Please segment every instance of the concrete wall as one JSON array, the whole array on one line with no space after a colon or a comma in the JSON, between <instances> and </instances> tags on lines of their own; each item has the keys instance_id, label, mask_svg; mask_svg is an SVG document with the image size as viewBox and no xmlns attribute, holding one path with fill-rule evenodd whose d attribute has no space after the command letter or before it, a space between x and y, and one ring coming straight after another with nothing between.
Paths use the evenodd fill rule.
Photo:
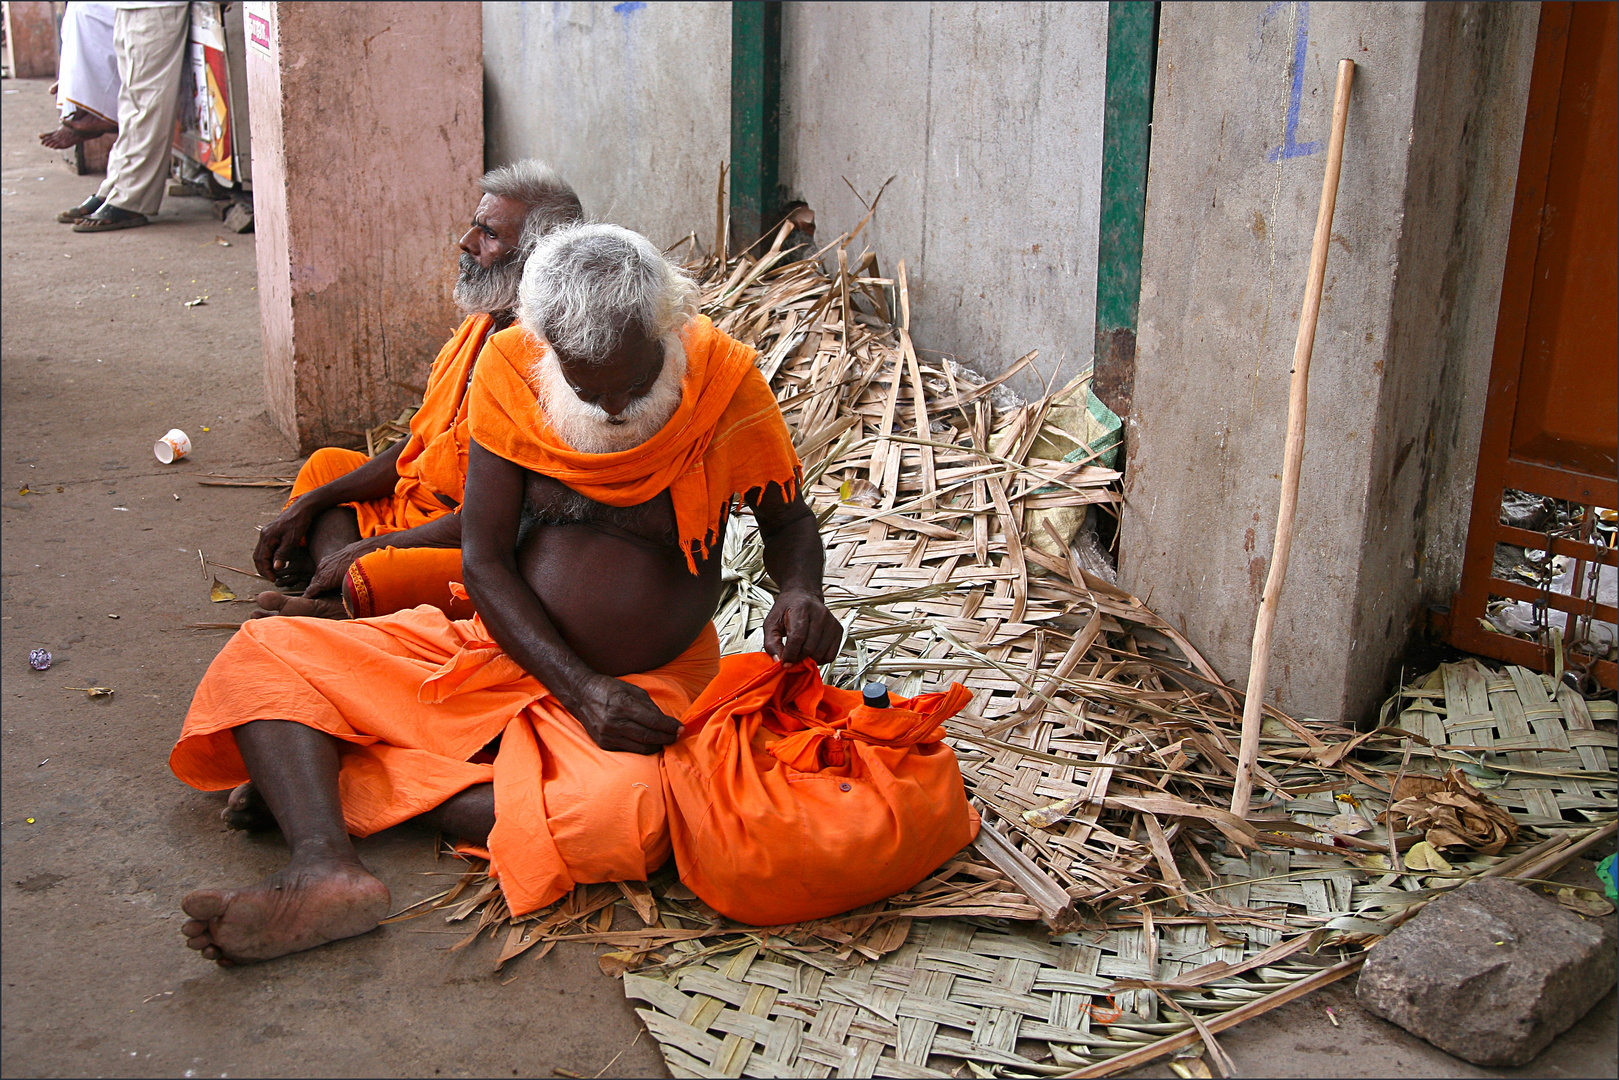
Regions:
<instances>
[{"instance_id":1,"label":"concrete wall","mask_svg":"<svg viewBox=\"0 0 1619 1080\"><path fill-rule=\"evenodd\" d=\"M993 374L1031 349L1040 349L1039 374L1022 379L1017 388L1031 395L1056 371L1065 379L1090 363L1093 343L1107 29L1106 3L806 3L785 4L782 39L782 183L815 209L822 242L854 227L885 180L894 177L860 242L877 252L886 275L900 258L907 260L917 343Z\"/></svg>"},{"instance_id":2,"label":"concrete wall","mask_svg":"<svg viewBox=\"0 0 1619 1080\"><path fill-rule=\"evenodd\" d=\"M719 169L729 159L731 5L713 2L520 4L484 2L486 157L490 168L529 156L545 159L576 187L588 215L641 231L660 244L669 244L695 230L706 245L713 242Z\"/></svg>"},{"instance_id":3,"label":"concrete wall","mask_svg":"<svg viewBox=\"0 0 1619 1080\"><path fill-rule=\"evenodd\" d=\"M325 444L364 445L363 432L415 399L433 357L460 319L452 300L457 239L477 204L476 180L482 170L481 11L477 3L420 4L396 2L349 4L255 2L246 6L250 42L247 52L260 300L267 396L273 420L303 453ZM267 20L268 46L254 45L255 17Z\"/></svg>"},{"instance_id":4,"label":"concrete wall","mask_svg":"<svg viewBox=\"0 0 1619 1080\"><path fill-rule=\"evenodd\" d=\"M1268 699L1296 714L1358 721L1375 707L1427 601L1449 596L1459 571L1538 11L1537 4L1166 4L1162 13L1133 416L1121 548L1121 582L1179 624L1225 677L1241 685L1274 534L1291 356L1323 171L1337 59L1358 63L1310 387L1309 425L1294 549L1278 618Z\"/></svg>"}]
</instances>

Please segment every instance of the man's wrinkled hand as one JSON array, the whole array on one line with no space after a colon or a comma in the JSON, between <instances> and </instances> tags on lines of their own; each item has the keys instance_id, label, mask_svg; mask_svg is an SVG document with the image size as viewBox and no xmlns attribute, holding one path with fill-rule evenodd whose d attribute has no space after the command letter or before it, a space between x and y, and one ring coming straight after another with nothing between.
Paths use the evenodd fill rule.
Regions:
<instances>
[{"instance_id":1,"label":"man's wrinkled hand","mask_svg":"<svg viewBox=\"0 0 1619 1080\"><path fill-rule=\"evenodd\" d=\"M643 689L618 679L600 676L587 685L572 708L573 713L596 743L604 750L651 754L676 741L682 730L681 722L662 712Z\"/></svg>"},{"instance_id":2,"label":"man's wrinkled hand","mask_svg":"<svg viewBox=\"0 0 1619 1080\"><path fill-rule=\"evenodd\" d=\"M294 552L304 541L316 515L313 507L309 506L306 499L296 501L262 529L254 553L254 564L260 576L271 581L276 581L287 567Z\"/></svg>"},{"instance_id":3,"label":"man's wrinkled hand","mask_svg":"<svg viewBox=\"0 0 1619 1080\"><path fill-rule=\"evenodd\" d=\"M339 590L350 565L358 558L379 548L374 539L362 539L329 555L320 562L304 593L305 597L314 597Z\"/></svg>"},{"instance_id":4,"label":"man's wrinkled hand","mask_svg":"<svg viewBox=\"0 0 1619 1080\"><path fill-rule=\"evenodd\" d=\"M792 664L808 656L823 666L835 659L842 644L843 627L826 606L820 597L803 590L791 590L780 593L764 623L764 650L773 658L784 664Z\"/></svg>"}]
</instances>

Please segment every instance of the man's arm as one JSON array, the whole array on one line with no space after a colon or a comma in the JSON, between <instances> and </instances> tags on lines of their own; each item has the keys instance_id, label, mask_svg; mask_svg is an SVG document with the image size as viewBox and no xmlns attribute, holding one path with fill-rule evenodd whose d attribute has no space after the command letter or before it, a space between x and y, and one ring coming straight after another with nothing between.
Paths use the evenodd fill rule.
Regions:
<instances>
[{"instance_id":1,"label":"man's arm","mask_svg":"<svg viewBox=\"0 0 1619 1080\"><path fill-rule=\"evenodd\" d=\"M471 442L465 500L461 509L464 584L491 636L510 657L553 692L604 750L653 753L676 740L682 728L678 721L664 714L641 688L591 670L562 640L537 596L517 570L516 548L525 488L525 470Z\"/></svg>"},{"instance_id":2,"label":"man's arm","mask_svg":"<svg viewBox=\"0 0 1619 1080\"><path fill-rule=\"evenodd\" d=\"M779 588L778 596L764 623L764 650L784 664L792 664L807 656L824 665L835 659L842 643L843 628L825 605L822 590L824 555L816 519L800 494L786 502L780 488L769 485L759 497L747 500L759 524L764 544L764 566Z\"/></svg>"},{"instance_id":3,"label":"man's arm","mask_svg":"<svg viewBox=\"0 0 1619 1080\"><path fill-rule=\"evenodd\" d=\"M338 589L351 564L363 555L386 547L405 548L455 548L461 546L461 520L459 512L451 512L417 527L362 539L331 554L321 561L304 593L305 597L315 597Z\"/></svg>"},{"instance_id":4,"label":"man's arm","mask_svg":"<svg viewBox=\"0 0 1619 1080\"><path fill-rule=\"evenodd\" d=\"M341 477L305 493L262 529L254 554L255 566L261 576L272 581L285 566L292 552L303 541L319 514L343 503L371 501L391 495L397 483L397 461L407 440L401 439L392 447Z\"/></svg>"}]
</instances>

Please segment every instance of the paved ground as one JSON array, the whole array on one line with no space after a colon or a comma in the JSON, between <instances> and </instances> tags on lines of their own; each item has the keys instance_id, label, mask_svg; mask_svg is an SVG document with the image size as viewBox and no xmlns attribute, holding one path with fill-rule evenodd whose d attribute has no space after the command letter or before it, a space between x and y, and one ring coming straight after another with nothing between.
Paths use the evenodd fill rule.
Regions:
<instances>
[{"instance_id":1,"label":"paved ground","mask_svg":"<svg viewBox=\"0 0 1619 1080\"><path fill-rule=\"evenodd\" d=\"M3 400L0 464L4 528L0 665L4 731L0 807L4 955L0 1071L6 1076L436 1076L667 1075L616 982L600 975L588 947L568 946L494 976L487 950L443 951L460 936L424 918L261 967L220 971L182 947L178 900L196 885L243 883L276 867L281 842L229 834L216 819L223 796L196 793L173 780L164 762L192 691L227 635L188 624L239 620L246 606L210 603L197 556L247 567L254 525L270 518L282 497L273 491L199 487L198 474L288 472L291 450L264 415L252 237L225 233L198 200L169 199L155 226L107 235L75 235L52 218L93 191L99 177L75 177L33 138L52 121L45 81L5 81L0 144ZM1349 981L1277 1011L1222 1038L1244 1076L1613 1076L1615 1067L1614 995L1526 1071L1479 1071L1358 1010ZM429 894L438 880L428 836L402 827L361 843L362 855L404 902ZM191 433L196 450L175 467L156 464L150 445L175 425ZM57 663L43 674L26 669L27 652L47 647ZM114 697L95 701L68 687L112 686ZM246 598L252 580L220 570L219 576ZM1139 1075L1173 1076L1161 1065Z\"/></svg>"}]
</instances>

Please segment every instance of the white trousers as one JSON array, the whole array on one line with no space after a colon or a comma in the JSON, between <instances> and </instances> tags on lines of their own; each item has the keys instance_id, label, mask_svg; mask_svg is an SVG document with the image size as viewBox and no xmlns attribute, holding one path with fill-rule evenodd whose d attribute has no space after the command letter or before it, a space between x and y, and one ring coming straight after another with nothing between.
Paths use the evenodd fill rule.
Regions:
<instances>
[{"instance_id":1,"label":"white trousers","mask_svg":"<svg viewBox=\"0 0 1619 1080\"><path fill-rule=\"evenodd\" d=\"M67 6L62 22L58 91L58 102L61 115L65 118L77 109L84 109L110 121L116 121L121 83L113 39L115 16L113 4L75 0Z\"/></svg>"},{"instance_id":2,"label":"white trousers","mask_svg":"<svg viewBox=\"0 0 1619 1080\"><path fill-rule=\"evenodd\" d=\"M115 18L114 42L122 85L118 96L118 133L110 154L107 178L97 192L113 207L150 216L159 211L167 179L189 28L189 4L117 10Z\"/></svg>"}]
</instances>

